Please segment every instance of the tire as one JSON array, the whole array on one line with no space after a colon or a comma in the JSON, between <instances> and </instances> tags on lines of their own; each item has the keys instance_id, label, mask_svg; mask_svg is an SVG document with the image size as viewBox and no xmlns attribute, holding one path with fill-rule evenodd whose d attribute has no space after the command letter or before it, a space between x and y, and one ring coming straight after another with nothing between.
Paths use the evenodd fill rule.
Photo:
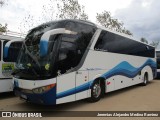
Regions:
<instances>
[{"instance_id":1,"label":"tire","mask_svg":"<svg viewBox=\"0 0 160 120\"><path fill-rule=\"evenodd\" d=\"M98 80L94 82L91 88L91 96L88 100L90 101L88 102L96 102L100 100L102 96L102 90L103 92L102 86L100 82L100 80Z\"/></svg>"},{"instance_id":2,"label":"tire","mask_svg":"<svg viewBox=\"0 0 160 120\"><path fill-rule=\"evenodd\" d=\"M142 85L145 86L148 84L148 77L147 73L145 73Z\"/></svg>"}]
</instances>

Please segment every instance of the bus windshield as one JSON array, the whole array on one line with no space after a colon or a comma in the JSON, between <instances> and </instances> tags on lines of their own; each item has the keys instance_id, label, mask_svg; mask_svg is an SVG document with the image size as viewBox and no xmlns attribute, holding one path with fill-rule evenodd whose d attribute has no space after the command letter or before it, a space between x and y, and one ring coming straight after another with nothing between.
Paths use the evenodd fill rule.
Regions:
<instances>
[{"instance_id":1,"label":"bus windshield","mask_svg":"<svg viewBox=\"0 0 160 120\"><path fill-rule=\"evenodd\" d=\"M22 49L19 55L19 57L16 63L17 70L21 73L20 77L28 79L39 79L39 78L43 79L56 77L59 74L63 74L71 70L77 66L80 62L95 31L95 28L92 26L88 26L81 24L77 24L73 22L65 22L65 24L62 22L54 22L56 23L42 25L30 31L28 35L26 36L25 41L23 44ZM71 31L75 32L77 34L55 34L50 36L48 44L48 52L45 56L41 56L40 53L40 40L43 34L48 31L53 29L57 29L58 28L64 28Z\"/></svg>"}]
</instances>

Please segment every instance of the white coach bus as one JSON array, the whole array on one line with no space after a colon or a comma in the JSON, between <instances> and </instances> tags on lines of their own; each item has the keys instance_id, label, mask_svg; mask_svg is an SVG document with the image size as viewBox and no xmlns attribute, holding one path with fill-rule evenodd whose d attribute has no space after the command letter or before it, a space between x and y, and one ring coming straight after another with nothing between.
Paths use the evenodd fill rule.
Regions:
<instances>
[{"instance_id":1,"label":"white coach bus","mask_svg":"<svg viewBox=\"0 0 160 120\"><path fill-rule=\"evenodd\" d=\"M15 62L17 59L19 53L20 47L21 49L22 41L21 43L19 42L14 43L10 44L10 48L8 52L8 54L5 58L5 55L3 54L5 49L4 49L6 44L10 42L11 40L15 41L13 40L17 39L15 40L22 39L21 37L17 37L9 35L0 35L0 93L4 92L8 92L13 91L12 76L11 74L14 69L15 63Z\"/></svg>"},{"instance_id":2,"label":"white coach bus","mask_svg":"<svg viewBox=\"0 0 160 120\"><path fill-rule=\"evenodd\" d=\"M17 95L29 102L50 105L64 103L78 100L88 98L91 102L95 102L101 99L103 94L123 88L135 85L140 84L146 85L149 81L153 80L156 75L156 69L155 48L146 44L136 41L126 35L111 31L105 28L100 27L92 23L84 21L78 20L63 20L59 21L56 21L43 24L31 30L30 30L23 43L21 52L16 63L16 69L13 74L14 76L14 90Z\"/></svg>"}]
</instances>

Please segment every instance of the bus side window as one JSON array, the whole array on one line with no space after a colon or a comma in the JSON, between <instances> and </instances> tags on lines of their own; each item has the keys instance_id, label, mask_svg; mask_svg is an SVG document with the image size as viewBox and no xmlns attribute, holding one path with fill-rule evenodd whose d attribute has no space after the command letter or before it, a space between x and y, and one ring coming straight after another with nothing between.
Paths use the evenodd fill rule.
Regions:
<instances>
[{"instance_id":1,"label":"bus side window","mask_svg":"<svg viewBox=\"0 0 160 120\"><path fill-rule=\"evenodd\" d=\"M105 48L105 44L107 41L107 37L106 39L107 35L107 32L103 31L102 31L98 39L96 44L95 45L94 49L97 50L107 50L106 46Z\"/></svg>"},{"instance_id":2,"label":"bus side window","mask_svg":"<svg viewBox=\"0 0 160 120\"><path fill-rule=\"evenodd\" d=\"M22 42L12 42L14 43L10 43L12 44L10 45L7 58L4 58L2 59L6 62L16 62L18 56L22 45Z\"/></svg>"},{"instance_id":3,"label":"bus side window","mask_svg":"<svg viewBox=\"0 0 160 120\"><path fill-rule=\"evenodd\" d=\"M102 31L98 39L96 44L95 45L94 49L97 50L114 53L116 53L130 55L146 57L149 57L154 58L155 55L154 50L155 48L144 44L123 36L119 35L118 35L114 33L103 31ZM128 44L123 44L126 43Z\"/></svg>"},{"instance_id":4,"label":"bus side window","mask_svg":"<svg viewBox=\"0 0 160 120\"><path fill-rule=\"evenodd\" d=\"M68 70L75 67L79 62L78 52L77 51L77 47L75 41L74 41L75 39L73 35L63 35L62 38L62 42L60 48L58 59L58 69L61 70L61 73L65 73Z\"/></svg>"},{"instance_id":5,"label":"bus side window","mask_svg":"<svg viewBox=\"0 0 160 120\"><path fill-rule=\"evenodd\" d=\"M61 70L61 74L62 74L71 69L77 67L80 62L84 54L91 39L93 35L94 34L90 32L88 33L81 32L75 35L62 35L61 40L62 38L62 40L59 53L58 62L58 69Z\"/></svg>"}]
</instances>

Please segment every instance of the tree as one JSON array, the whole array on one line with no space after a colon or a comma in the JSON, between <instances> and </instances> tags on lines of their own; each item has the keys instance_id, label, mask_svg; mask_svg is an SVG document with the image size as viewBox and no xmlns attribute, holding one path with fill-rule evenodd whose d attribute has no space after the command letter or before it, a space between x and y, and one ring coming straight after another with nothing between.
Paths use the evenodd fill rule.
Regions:
<instances>
[{"instance_id":1,"label":"tree","mask_svg":"<svg viewBox=\"0 0 160 120\"><path fill-rule=\"evenodd\" d=\"M7 30L7 24L4 25L4 27L1 23L0 25L0 34L6 32ZM5 3L6 5L6 0L0 0L0 7L4 6Z\"/></svg>"},{"instance_id":2,"label":"tree","mask_svg":"<svg viewBox=\"0 0 160 120\"><path fill-rule=\"evenodd\" d=\"M156 49L158 46L160 41L153 41L149 44L155 47Z\"/></svg>"},{"instance_id":3,"label":"tree","mask_svg":"<svg viewBox=\"0 0 160 120\"><path fill-rule=\"evenodd\" d=\"M80 5L77 0L50 0L49 4L47 4L43 5L42 10L41 16L37 19L30 13L27 14L21 23L19 28L21 32L24 32L23 33L27 31L35 26L39 25L37 24L43 24L41 23L48 22L53 20L62 19L77 19L86 20L88 19L88 15L85 13L84 6ZM59 9L54 9L57 8ZM23 30L22 29L23 27Z\"/></svg>"},{"instance_id":4,"label":"tree","mask_svg":"<svg viewBox=\"0 0 160 120\"><path fill-rule=\"evenodd\" d=\"M24 17L22 22L20 24L18 28L19 29L21 33L25 33L29 31L27 30L29 30L37 25L35 25L35 21L38 22L38 21L34 19L34 16L33 16L29 14L30 15L28 15Z\"/></svg>"},{"instance_id":5,"label":"tree","mask_svg":"<svg viewBox=\"0 0 160 120\"><path fill-rule=\"evenodd\" d=\"M0 0L0 6L2 7L4 4L5 3L4 0Z\"/></svg>"},{"instance_id":6,"label":"tree","mask_svg":"<svg viewBox=\"0 0 160 120\"><path fill-rule=\"evenodd\" d=\"M153 47L157 48L160 42L160 41L156 40L158 41L153 41L148 45L155 46ZM139 40L142 42L148 44L149 43L147 39L143 37Z\"/></svg>"},{"instance_id":7,"label":"tree","mask_svg":"<svg viewBox=\"0 0 160 120\"><path fill-rule=\"evenodd\" d=\"M7 24L4 25L4 27L1 23L0 25L0 33L3 33L7 31Z\"/></svg>"},{"instance_id":8,"label":"tree","mask_svg":"<svg viewBox=\"0 0 160 120\"><path fill-rule=\"evenodd\" d=\"M61 0L62 4L61 6L61 4L57 4L58 10L59 11L57 15L57 18L62 19L75 19L88 20L88 15L85 13L84 6L81 6L78 2L78 0Z\"/></svg>"},{"instance_id":9,"label":"tree","mask_svg":"<svg viewBox=\"0 0 160 120\"><path fill-rule=\"evenodd\" d=\"M143 37L139 40L142 42L148 44L148 40L145 40L147 39Z\"/></svg>"},{"instance_id":10,"label":"tree","mask_svg":"<svg viewBox=\"0 0 160 120\"><path fill-rule=\"evenodd\" d=\"M96 18L97 22L101 25L112 30L114 30L118 32L124 33L128 35L132 35L132 33L128 30L126 30L124 26L122 25L124 25L123 22L119 22L118 19L115 19L111 17L111 13L107 11L105 11L101 13L97 13Z\"/></svg>"},{"instance_id":11,"label":"tree","mask_svg":"<svg viewBox=\"0 0 160 120\"><path fill-rule=\"evenodd\" d=\"M5 6L3 5L7 4L8 0L0 0L0 7Z\"/></svg>"},{"instance_id":12,"label":"tree","mask_svg":"<svg viewBox=\"0 0 160 120\"><path fill-rule=\"evenodd\" d=\"M43 5L42 12L42 14L40 18L38 19L41 21L48 22L49 21L56 20L56 18L57 20L56 15L58 11L57 10L58 4L60 4L60 1L58 0L48 0L51 1L47 4Z\"/></svg>"}]
</instances>

